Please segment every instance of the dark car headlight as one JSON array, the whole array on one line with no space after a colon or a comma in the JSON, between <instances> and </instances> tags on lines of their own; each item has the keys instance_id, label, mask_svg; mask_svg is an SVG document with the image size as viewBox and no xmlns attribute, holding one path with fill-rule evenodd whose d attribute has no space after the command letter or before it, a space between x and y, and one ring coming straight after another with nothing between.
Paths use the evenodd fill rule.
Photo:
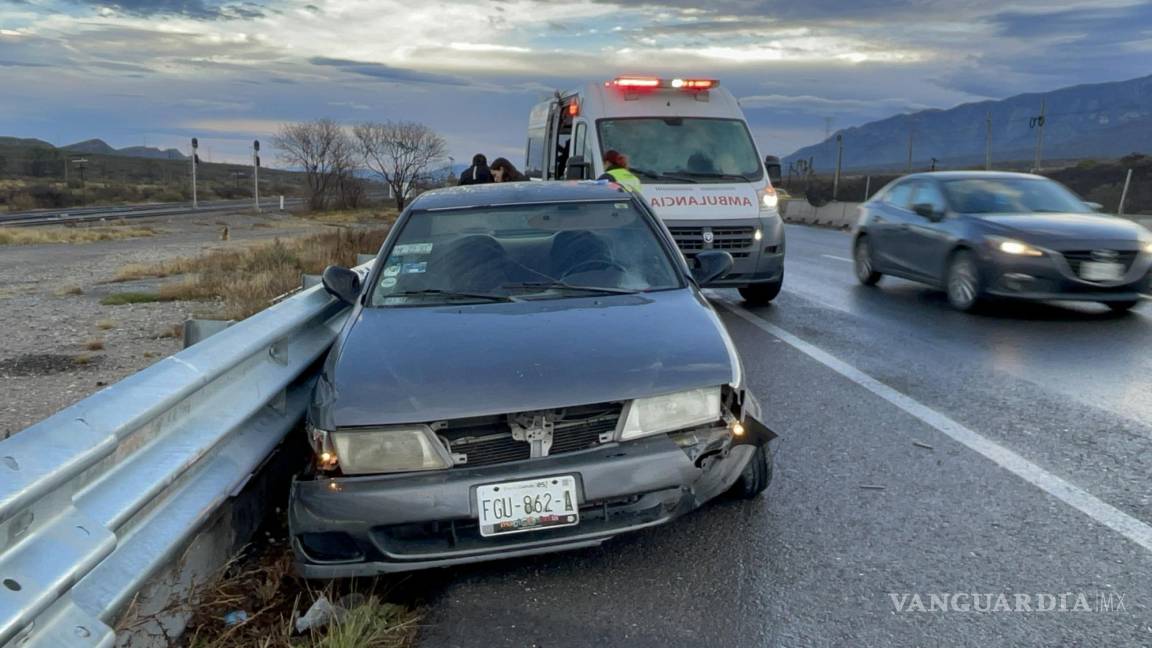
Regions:
<instances>
[{"instance_id":1,"label":"dark car headlight","mask_svg":"<svg viewBox=\"0 0 1152 648\"><path fill-rule=\"evenodd\" d=\"M988 239L989 244L996 250L1002 253L1014 256L1039 257L1045 254L1043 250L1039 248L1018 240L1004 237L990 236Z\"/></svg>"},{"instance_id":2,"label":"dark car headlight","mask_svg":"<svg viewBox=\"0 0 1152 648\"><path fill-rule=\"evenodd\" d=\"M448 452L427 425L407 425L391 427L349 430L328 431L309 426L309 431L318 466L326 471L339 468L342 473L348 475L405 472L446 469L453 465Z\"/></svg>"},{"instance_id":3,"label":"dark car headlight","mask_svg":"<svg viewBox=\"0 0 1152 648\"><path fill-rule=\"evenodd\" d=\"M719 421L722 419L721 388L716 386L633 400L627 405L618 440L625 441Z\"/></svg>"}]
</instances>

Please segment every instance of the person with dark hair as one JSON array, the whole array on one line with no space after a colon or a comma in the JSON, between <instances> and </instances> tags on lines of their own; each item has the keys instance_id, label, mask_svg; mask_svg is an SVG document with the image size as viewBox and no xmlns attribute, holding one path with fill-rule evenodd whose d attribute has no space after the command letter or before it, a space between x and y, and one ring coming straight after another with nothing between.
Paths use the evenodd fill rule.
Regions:
<instances>
[{"instance_id":1,"label":"person with dark hair","mask_svg":"<svg viewBox=\"0 0 1152 648\"><path fill-rule=\"evenodd\" d=\"M608 150L603 156L606 172L597 179L615 182L627 190L639 193L641 189L640 179L628 169L628 160L627 156L615 150Z\"/></svg>"},{"instance_id":2,"label":"person with dark hair","mask_svg":"<svg viewBox=\"0 0 1152 648\"><path fill-rule=\"evenodd\" d=\"M486 156L482 154L477 154L473 156L472 165L461 174L458 184L463 185L484 184L494 182L493 177L490 169L488 165Z\"/></svg>"},{"instance_id":3,"label":"person with dark hair","mask_svg":"<svg viewBox=\"0 0 1152 648\"><path fill-rule=\"evenodd\" d=\"M510 161L505 158L501 157L493 161L490 168L493 179L495 183L514 182L520 182L529 180Z\"/></svg>"}]
</instances>

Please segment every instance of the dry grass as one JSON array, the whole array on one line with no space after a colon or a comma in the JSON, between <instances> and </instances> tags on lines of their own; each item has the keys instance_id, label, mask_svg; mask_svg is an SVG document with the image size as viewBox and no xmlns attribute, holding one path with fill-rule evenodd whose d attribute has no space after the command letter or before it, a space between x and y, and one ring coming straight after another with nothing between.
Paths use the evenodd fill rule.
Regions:
<instances>
[{"instance_id":1,"label":"dry grass","mask_svg":"<svg viewBox=\"0 0 1152 648\"><path fill-rule=\"evenodd\" d=\"M179 323L171 326L159 333L157 337L160 338L177 338L175 339L183 338L184 332L184 323Z\"/></svg>"},{"instance_id":2,"label":"dry grass","mask_svg":"<svg viewBox=\"0 0 1152 648\"><path fill-rule=\"evenodd\" d=\"M86 341L84 345L84 348L90 351L97 351L105 349L105 340L98 338L93 338Z\"/></svg>"},{"instance_id":3,"label":"dry grass","mask_svg":"<svg viewBox=\"0 0 1152 648\"><path fill-rule=\"evenodd\" d=\"M334 584L320 590L312 590L307 582L292 576L292 553L281 547L272 546L255 559L244 564L233 563L227 566L222 574L196 596L198 604L185 633L186 645L192 648L230 648L234 646L255 646L266 648L400 648L411 645L416 629L416 615L410 608L384 602L372 591L356 596L363 602L324 628L301 635L295 635L294 623L321 595L336 603L341 597ZM224 620L225 616L234 611L245 611L248 619L230 626Z\"/></svg>"},{"instance_id":4,"label":"dry grass","mask_svg":"<svg viewBox=\"0 0 1152 648\"><path fill-rule=\"evenodd\" d=\"M156 231L152 227L130 226L113 226L81 227L46 227L6 228L0 229L0 245L28 245L61 243L74 244L148 237L155 235Z\"/></svg>"},{"instance_id":5,"label":"dry grass","mask_svg":"<svg viewBox=\"0 0 1152 648\"><path fill-rule=\"evenodd\" d=\"M110 330L116 327L118 323L116 320L108 319L104 319L97 322L97 327L101 330Z\"/></svg>"},{"instance_id":6,"label":"dry grass","mask_svg":"<svg viewBox=\"0 0 1152 648\"><path fill-rule=\"evenodd\" d=\"M71 286L57 290L55 294L62 297L65 296L75 296L83 294L83 289L78 286Z\"/></svg>"},{"instance_id":7,"label":"dry grass","mask_svg":"<svg viewBox=\"0 0 1152 648\"><path fill-rule=\"evenodd\" d=\"M398 216L398 212L393 208L371 208L365 209L312 212L301 215L301 217L310 221L327 224L374 224L386 226L391 226Z\"/></svg>"},{"instance_id":8,"label":"dry grass","mask_svg":"<svg viewBox=\"0 0 1152 648\"><path fill-rule=\"evenodd\" d=\"M162 301L170 301L174 298L167 297L160 293L132 292L120 292L110 294L101 299L100 304L105 305L113 306L140 303L148 303Z\"/></svg>"},{"instance_id":9,"label":"dry grass","mask_svg":"<svg viewBox=\"0 0 1152 648\"><path fill-rule=\"evenodd\" d=\"M92 362L92 357L87 354L80 354L73 357L73 361L75 365L80 366L86 366Z\"/></svg>"},{"instance_id":10,"label":"dry grass","mask_svg":"<svg viewBox=\"0 0 1152 648\"><path fill-rule=\"evenodd\" d=\"M150 266L131 265L121 269L117 279L123 280L160 276L187 275L183 281L162 286L150 301L187 300L219 300L223 301L222 312L216 314L229 319L243 319L267 307L273 299L299 288L301 274L318 274L328 265L354 266L357 254L377 251L387 234L388 228L335 228L323 233L248 246L212 251L201 257L181 259Z\"/></svg>"}]
</instances>

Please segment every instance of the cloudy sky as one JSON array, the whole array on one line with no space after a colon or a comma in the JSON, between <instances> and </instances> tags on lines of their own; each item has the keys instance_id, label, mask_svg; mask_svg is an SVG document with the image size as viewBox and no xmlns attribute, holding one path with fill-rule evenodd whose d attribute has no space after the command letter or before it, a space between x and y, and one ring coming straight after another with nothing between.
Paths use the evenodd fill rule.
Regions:
<instances>
[{"instance_id":1,"label":"cloudy sky","mask_svg":"<svg viewBox=\"0 0 1152 648\"><path fill-rule=\"evenodd\" d=\"M200 136L202 154L213 161L243 160L252 137L268 139L281 122L327 116L344 121L410 119L425 122L446 137L457 161L477 151L521 160L528 109L549 91L626 72L714 76L741 99L762 150L782 155L823 138L829 117L835 130L893 114L1087 82L1119 80L1148 74L1152 51L1152 1L1117 0L675 0L663 3L646 0L473 0L278 0L274 1L160 0L0 0L0 134L42 138L59 145L99 136L117 147L143 144L187 150L189 136Z\"/></svg>"}]
</instances>

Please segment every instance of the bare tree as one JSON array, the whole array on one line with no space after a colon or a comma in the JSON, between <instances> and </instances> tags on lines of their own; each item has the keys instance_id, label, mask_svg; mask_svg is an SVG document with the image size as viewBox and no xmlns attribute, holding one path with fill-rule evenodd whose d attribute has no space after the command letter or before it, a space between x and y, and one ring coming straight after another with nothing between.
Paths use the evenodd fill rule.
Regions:
<instances>
[{"instance_id":1,"label":"bare tree","mask_svg":"<svg viewBox=\"0 0 1152 648\"><path fill-rule=\"evenodd\" d=\"M446 141L428 127L420 123L404 121L396 122L364 122L353 127L357 149L366 167L381 178L392 189L398 209L403 209L416 182L425 177L431 164L446 155Z\"/></svg>"},{"instance_id":2,"label":"bare tree","mask_svg":"<svg viewBox=\"0 0 1152 648\"><path fill-rule=\"evenodd\" d=\"M321 119L313 121L283 124L275 137L275 143L280 152L281 159L289 165L299 168L304 172L309 194L308 199L311 209L323 209L331 195L339 191L341 178L353 167L353 149L351 141L341 125L329 119Z\"/></svg>"}]
</instances>

